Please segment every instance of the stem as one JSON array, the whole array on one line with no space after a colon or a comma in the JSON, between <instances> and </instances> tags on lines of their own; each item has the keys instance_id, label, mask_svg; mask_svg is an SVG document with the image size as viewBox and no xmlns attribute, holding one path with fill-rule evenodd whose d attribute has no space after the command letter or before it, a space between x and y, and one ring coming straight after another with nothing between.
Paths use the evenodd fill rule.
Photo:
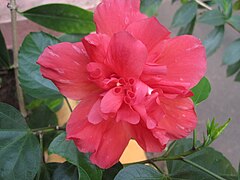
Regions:
<instances>
[{"instance_id":1,"label":"stem","mask_svg":"<svg viewBox=\"0 0 240 180\"><path fill-rule=\"evenodd\" d=\"M149 162L149 164L150 164L156 168L161 174L165 174L164 173L154 162Z\"/></svg>"},{"instance_id":2,"label":"stem","mask_svg":"<svg viewBox=\"0 0 240 180\"><path fill-rule=\"evenodd\" d=\"M32 133L37 135L47 133L55 131L65 131L65 128L64 127L54 126L50 126L52 127L48 127L33 129L30 131L34 132Z\"/></svg>"},{"instance_id":3,"label":"stem","mask_svg":"<svg viewBox=\"0 0 240 180\"><path fill-rule=\"evenodd\" d=\"M42 132L38 134L39 137L40 147L42 155L42 162L45 163L44 151L43 144L43 132Z\"/></svg>"},{"instance_id":4,"label":"stem","mask_svg":"<svg viewBox=\"0 0 240 180\"><path fill-rule=\"evenodd\" d=\"M131 163L123 164L126 165L138 164L141 163L139 164L144 164L153 162L158 161L173 160L180 160L184 157L188 156L196 152L201 150L203 147L204 146L200 146L194 149L191 149L182 153L183 154L170 156L164 157L166 156L162 156L155 158L153 158L142 161Z\"/></svg>"},{"instance_id":5,"label":"stem","mask_svg":"<svg viewBox=\"0 0 240 180\"><path fill-rule=\"evenodd\" d=\"M187 159L183 158L181 160L199 169L212 176L219 180L225 180L225 179L214 173L199 165Z\"/></svg>"},{"instance_id":6,"label":"stem","mask_svg":"<svg viewBox=\"0 0 240 180\"><path fill-rule=\"evenodd\" d=\"M70 103L66 97L64 97L68 106L69 109L72 113L73 111L73 110Z\"/></svg>"},{"instance_id":7,"label":"stem","mask_svg":"<svg viewBox=\"0 0 240 180\"><path fill-rule=\"evenodd\" d=\"M212 10L212 8L205 3L200 0L195 0L196 3L205 8L209 10Z\"/></svg>"},{"instance_id":8,"label":"stem","mask_svg":"<svg viewBox=\"0 0 240 180\"><path fill-rule=\"evenodd\" d=\"M11 13L12 31L12 35L13 53L13 58L14 64L13 64L15 76L16 84L16 88L18 100L20 110L22 115L25 117L27 116L27 112L25 108L25 106L22 89L21 90L20 84L18 78L19 73L18 72L18 50L17 33L17 23L16 18L17 20L16 8L17 10L16 4L16 0L10 0L10 4L9 2L8 7L10 9Z\"/></svg>"},{"instance_id":9,"label":"stem","mask_svg":"<svg viewBox=\"0 0 240 180\"><path fill-rule=\"evenodd\" d=\"M171 151L175 146L177 141L176 140L172 142L168 149L162 156L163 157L167 157Z\"/></svg>"}]
</instances>

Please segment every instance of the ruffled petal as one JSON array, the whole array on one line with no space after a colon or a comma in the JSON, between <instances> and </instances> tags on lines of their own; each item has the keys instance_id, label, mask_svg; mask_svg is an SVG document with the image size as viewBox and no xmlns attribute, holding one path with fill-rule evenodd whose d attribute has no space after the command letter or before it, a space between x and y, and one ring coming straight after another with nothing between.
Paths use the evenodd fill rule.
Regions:
<instances>
[{"instance_id":1,"label":"ruffled petal","mask_svg":"<svg viewBox=\"0 0 240 180\"><path fill-rule=\"evenodd\" d=\"M158 21L155 17L151 17L153 18L149 18L134 22L127 27L126 30L127 31L131 33L136 39L140 40L144 43L147 48L149 52L160 42L165 39L169 38L170 34L170 33L167 28L166 28L161 24Z\"/></svg>"},{"instance_id":2,"label":"ruffled petal","mask_svg":"<svg viewBox=\"0 0 240 180\"><path fill-rule=\"evenodd\" d=\"M160 97L159 98L159 103L161 108L164 113L164 115L159 118L158 125L155 130L155 133L164 134L170 139L178 139L183 138L187 136L195 129L197 122L197 118L196 114L194 110L194 105L191 99L189 98L176 97L175 99L170 99L163 96L162 96Z\"/></svg>"},{"instance_id":3,"label":"ruffled petal","mask_svg":"<svg viewBox=\"0 0 240 180\"><path fill-rule=\"evenodd\" d=\"M88 54L89 58L93 61L100 63L104 63L105 60L107 55L107 50L109 45L110 39L110 37L104 34L91 34L87 36L82 40L82 41L85 48Z\"/></svg>"},{"instance_id":4,"label":"ruffled petal","mask_svg":"<svg viewBox=\"0 0 240 180\"><path fill-rule=\"evenodd\" d=\"M107 63L115 72L117 74L121 77L130 78L128 77L138 78L141 74L143 70L144 65L147 58L147 50L144 44L140 41L134 38L133 36L126 32L120 32L115 34L114 35L110 42L108 53Z\"/></svg>"},{"instance_id":5,"label":"ruffled petal","mask_svg":"<svg viewBox=\"0 0 240 180\"><path fill-rule=\"evenodd\" d=\"M170 83L168 84L175 83L182 84L183 87L189 89L195 86L200 80L204 75L206 71L206 54L205 49L200 40L193 36L187 35L183 35L185 36L181 36L167 40L157 46L155 50L152 50L156 53L159 48L158 54L160 55L155 59L155 63L163 66L167 66L167 72L166 76L161 78L163 84Z\"/></svg>"},{"instance_id":6,"label":"ruffled petal","mask_svg":"<svg viewBox=\"0 0 240 180\"><path fill-rule=\"evenodd\" d=\"M131 126L131 130L132 136L137 142L144 150L144 151L149 152L160 152L165 149L166 145L167 144L161 144L161 142L155 137L154 136L151 130L148 129L144 124L140 123L139 124Z\"/></svg>"},{"instance_id":7,"label":"ruffled petal","mask_svg":"<svg viewBox=\"0 0 240 180\"><path fill-rule=\"evenodd\" d=\"M119 109L117 113L116 120L117 122L121 121L125 121L130 123L131 124L135 124L139 123L140 119L140 115L134 110L127 105L125 104L123 104L120 109Z\"/></svg>"},{"instance_id":8,"label":"ruffled petal","mask_svg":"<svg viewBox=\"0 0 240 180\"><path fill-rule=\"evenodd\" d=\"M88 115L88 121L93 124L99 124L103 119L103 115L100 108L101 101L99 98L99 101L98 99L92 107Z\"/></svg>"},{"instance_id":9,"label":"ruffled petal","mask_svg":"<svg viewBox=\"0 0 240 180\"><path fill-rule=\"evenodd\" d=\"M110 36L117 32L124 30L127 26L128 25L133 22L142 19L147 18L147 16L143 14L140 13L140 0L103 0L97 7L94 14L94 20L96 24L96 28L98 33L102 33L110 35Z\"/></svg>"},{"instance_id":10,"label":"ruffled petal","mask_svg":"<svg viewBox=\"0 0 240 180\"><path fill-rule=\"evenodd\" d=\"M104 96L101 101L101 103L100 107L102 112L105 113L116 113L121 106L122 105L124 93L122 88L121 87L117 87L108 91Z\"/></svg>"},{"instance_id":11,"label":"ruffled petal","mask_svg":"<svg viewBox=\"0 0 240 180\"><path fill-rule=\"evenodd\" d=\"M40 70L43 76L48 79L52 80L54 84L58 87L59 90L63 95L72 99L78 100L95 93L101 90L88 79L88 74L86 70L86 66L89 61L82 43L64 43L60 43L46 48L39 58L37 62L40 66Z\"/></svg>"}]
</instances>

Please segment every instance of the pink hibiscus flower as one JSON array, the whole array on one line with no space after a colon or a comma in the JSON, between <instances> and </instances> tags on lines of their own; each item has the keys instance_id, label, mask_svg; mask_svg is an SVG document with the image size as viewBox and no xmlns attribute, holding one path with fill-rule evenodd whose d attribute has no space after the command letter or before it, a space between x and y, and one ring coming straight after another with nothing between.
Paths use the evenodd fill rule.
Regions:
<instances>
[{"instance_id":1,"label":"pink hibiscus flower","mask_svg":"<svg viewBox=\"0 0 240 180\"><path fill-rule=\"evenodd\" d=\"M82 42L74 43L62 43L47 47L38 60L41 72L45 78L52 80L62 94L71 99L81 100L72 113L67 125L67 139L73 140L80 152L91 152L91 162L103 168L108 168L117 163L128 143L131 138L135 139L146 152L161 152L169 141L185 137L195 128L197 121L193 103L189 97L193 95L189 89L196 85L206 72L206 57L204 47L197 38L187 35L170 38L170 33L155 17L149 18L139 12L140 0L104 0L98 6L94 14L94 19L97 31L85 37Z\"/></svg>"}]
</instances>

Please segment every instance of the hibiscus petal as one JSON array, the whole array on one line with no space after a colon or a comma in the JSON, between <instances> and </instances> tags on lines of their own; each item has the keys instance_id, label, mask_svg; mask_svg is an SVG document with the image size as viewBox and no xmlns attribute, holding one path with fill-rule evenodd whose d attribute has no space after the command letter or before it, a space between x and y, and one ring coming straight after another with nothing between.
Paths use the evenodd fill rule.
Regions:
<instances>
[{"instance_id":1,"label":"hibiscus petal","mask_svg":"<svg viewBox=\"0 0 240 180\"><path fill-rule=\"evenodd\" d=\"M121 106L123 101L123 95L124 97L123 90L121 87L117 87L115 88L114 88L108 91L104 96L101 101L101 103L100 107L102 112L105 113L116 113Z\"/></svg>"},{"instance_id":2,"label":"hibiscus petal","mask_svg":"<svg viewBox=\"0 0 240 180\"><path fill-rule=\"evenodd\" d=\"M121 122L118 123L114 122L111 125L109 122L108 126L109 128L105 130L104 134L102 136L101 142L99 145L98 149L92 154L90 158L91 162L95 164L104 169L105 169L109 168L118 162L124 150L128 144L128 143L131 138L130 134L128 133L128 129L125 129L125 124Z\"/></svg>"},{"instance_id":3,"label":"hibiscus petal","mask_svg":"<svg viewBox=\"0 0 240 180\"><path fill-rule=\"evenodd\" d=\"M114 34L110 42L108 53L107 63L119 76L127 78L131 77L136 78L138 78L141 74L143 70L144 65L147 58L147 50L144 44L140 41L134 38L133 36L126 32L121 32Z\"/></svg>"},{"instance_id":4,"label":"hibiscus petal","mask_svg":"<svg viewBox=\"0 0 240 180\"><path fill-rule=\"evenodd\" d=\"M88 121L91 123L96 124L100 123L103 119L101 109L100 111L100 107L101 101L99 100L98 99L91 109L88 115Z\"/></svg>"},{"instance_id":5,"label":"hibiscus petal","mask_svg":"<svg viewBox=\"0 0 240 180\"><path fill-rule=\"evenodd\" d=\"M149 152L160 152L165 149L166 145L165 144L161 144L159 140L155 137L154 136L153 134L144 124L140 123L137 125L132 125L131 128L131 134L132 136L144 150L144 151Z\"/></svg>"},{"instance_id":6,"label":"hibiscus petal","mask_svg":"<svg viewBox=\"0 0 240 180\"><path fill-rule=\"evenodd\" d=\"M126 30L132 34L135 38L140 40L144 43L148 50L150 52L153 48L155 46L161 41L170 37L170 33L167 28L166 28L161 24L158 21L155 17L151 17L153 18L149 18L134 22L128 26Z\"/></svg>"},{"instance_id":7,"label":"hibiscus petal","mask_svg":"<svg viewBox=\"0 0 240 180\"><path fill-rule=\"evenodd\" d=\"M171 139L177 139L186 137L186 136L193 131L196 126L197 122L197 118L196 114L194 110L194 105L191 99L190 98L186 98L178 97L174 99L170 99L163 96L164 97L159 97L159 101L162 108L165 114L159 121L158 127L156 129L160 128L159 129L160 132L166 132L167 136Z\"/></svg>"},{"instance_id":8,"label":"hibiscus petal","mask_svg":"<svg viewBox=\"0 0 240 180\"><path fill-rule=\"evenodd\" d=\"M81 131L85 125L86 122L88 122L88 115L91 110L93 106L97 101L99 97L100 96L94 95L88 98L81 101L79 103L73 111L67 123L66 129L67 135L67 139L72 139L79 138L81 133Z\"/></svg>"},{"instance_id":9,"label":"hibiscus petal","mask_svg":"<svg viewBox=\"0 0 240 180\"><path fill-rule=\"evenodd\" d=\"M121 121L125 121L131 123L131 124L135 124L139 123L140 119L140 115L135 111L128 106L129 105L123 104L119 110L118 109L116 120L117 122Z\"/></svg>"},{"instance_id":10,"label":"hibiscus petal","mask_svg":"<svg viewBox=\"0 0 240 180\"><path fill-rule=\"evenodd\" d=\"M106 36L108 35L100 34L91 34L87 36L82 40L82 41L85 48L88 54L90 59L93 61L100 63L104 63L104 62L106 58L108 46L110 41L110 37Z\"/></svg>"},{"instance_id":11,"label":"hibiscus petal","mask_svg":"<svg viewBox=\"0 0 240 180\"><path fill-rule=\"evenodd\" d=\"M67 97L78 100L90 95L94 93L99 91L98 87L88 80L88 74L86 70L86 66L89 61L88 57L87 57L82 43L60 43L46 48L39 58L37 62L40 66L40 70L43 76L48 79L52 80L62 94Z\"/></svg>"},{"instance_id":12,"label":"hibiscus petal","mask_svg":"<svg viewBox=\"0 0 240 180\"><path fill-rule=\"evenodd\" d=\"M103 0L97 7L94 14L94 20L96 24L96 28L98 33L102 33L110 35L112 35L117 32L124 30L127 26L129 24L135 21L142 19L147 18L146 15L140 13L140 0Z\"/></svg>"},{"instance_id":13,"label":"hibiscus petal","mask_svg":"<svg viewBox=\"0 0 240 180\"><path fill-rule=\"evenodd\" d=\"M189 89L195 86L200 80L204 75L206 71L206 54L205 49L200 40L193 36L187 35L179 36L165 41L158 46L156 46L155 53L159 48L159 57L155 60L158 65L167 66L167 74L163 79L164 85L166 81L170 83L172 82L176 83L177 82L186 83L184 87Z\"/></svg>"}]
</instances>

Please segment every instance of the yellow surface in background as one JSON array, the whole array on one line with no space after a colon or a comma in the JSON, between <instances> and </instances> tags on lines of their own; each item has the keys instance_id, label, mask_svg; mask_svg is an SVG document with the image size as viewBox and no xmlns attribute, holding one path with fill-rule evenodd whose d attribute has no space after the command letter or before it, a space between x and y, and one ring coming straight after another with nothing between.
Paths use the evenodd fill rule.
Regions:
<instances>
[{"instance_id":1,"label":"yellow surface in background","mask_svg":"<svg viewBox=\"0 0 240 180\"><path fill-rule=\"evenodd\" d=\"M146 158L146 156L144 152L138 145L134 140L131 140L128 145L120 159L120 162L123 163L127 163L134 162L147 159ZM64 125L67 121L71 113L66 104L65 102L64 104L60 111L57 113L59 126L60 126ZM48 162L63 162L66 160L61 157L57 155L53 155L47 156L47 152L45 156ZM71 101L70 99L71 106L74 108L77 104L77 102L75 101Z\"/></svg>"}]
</instances>

